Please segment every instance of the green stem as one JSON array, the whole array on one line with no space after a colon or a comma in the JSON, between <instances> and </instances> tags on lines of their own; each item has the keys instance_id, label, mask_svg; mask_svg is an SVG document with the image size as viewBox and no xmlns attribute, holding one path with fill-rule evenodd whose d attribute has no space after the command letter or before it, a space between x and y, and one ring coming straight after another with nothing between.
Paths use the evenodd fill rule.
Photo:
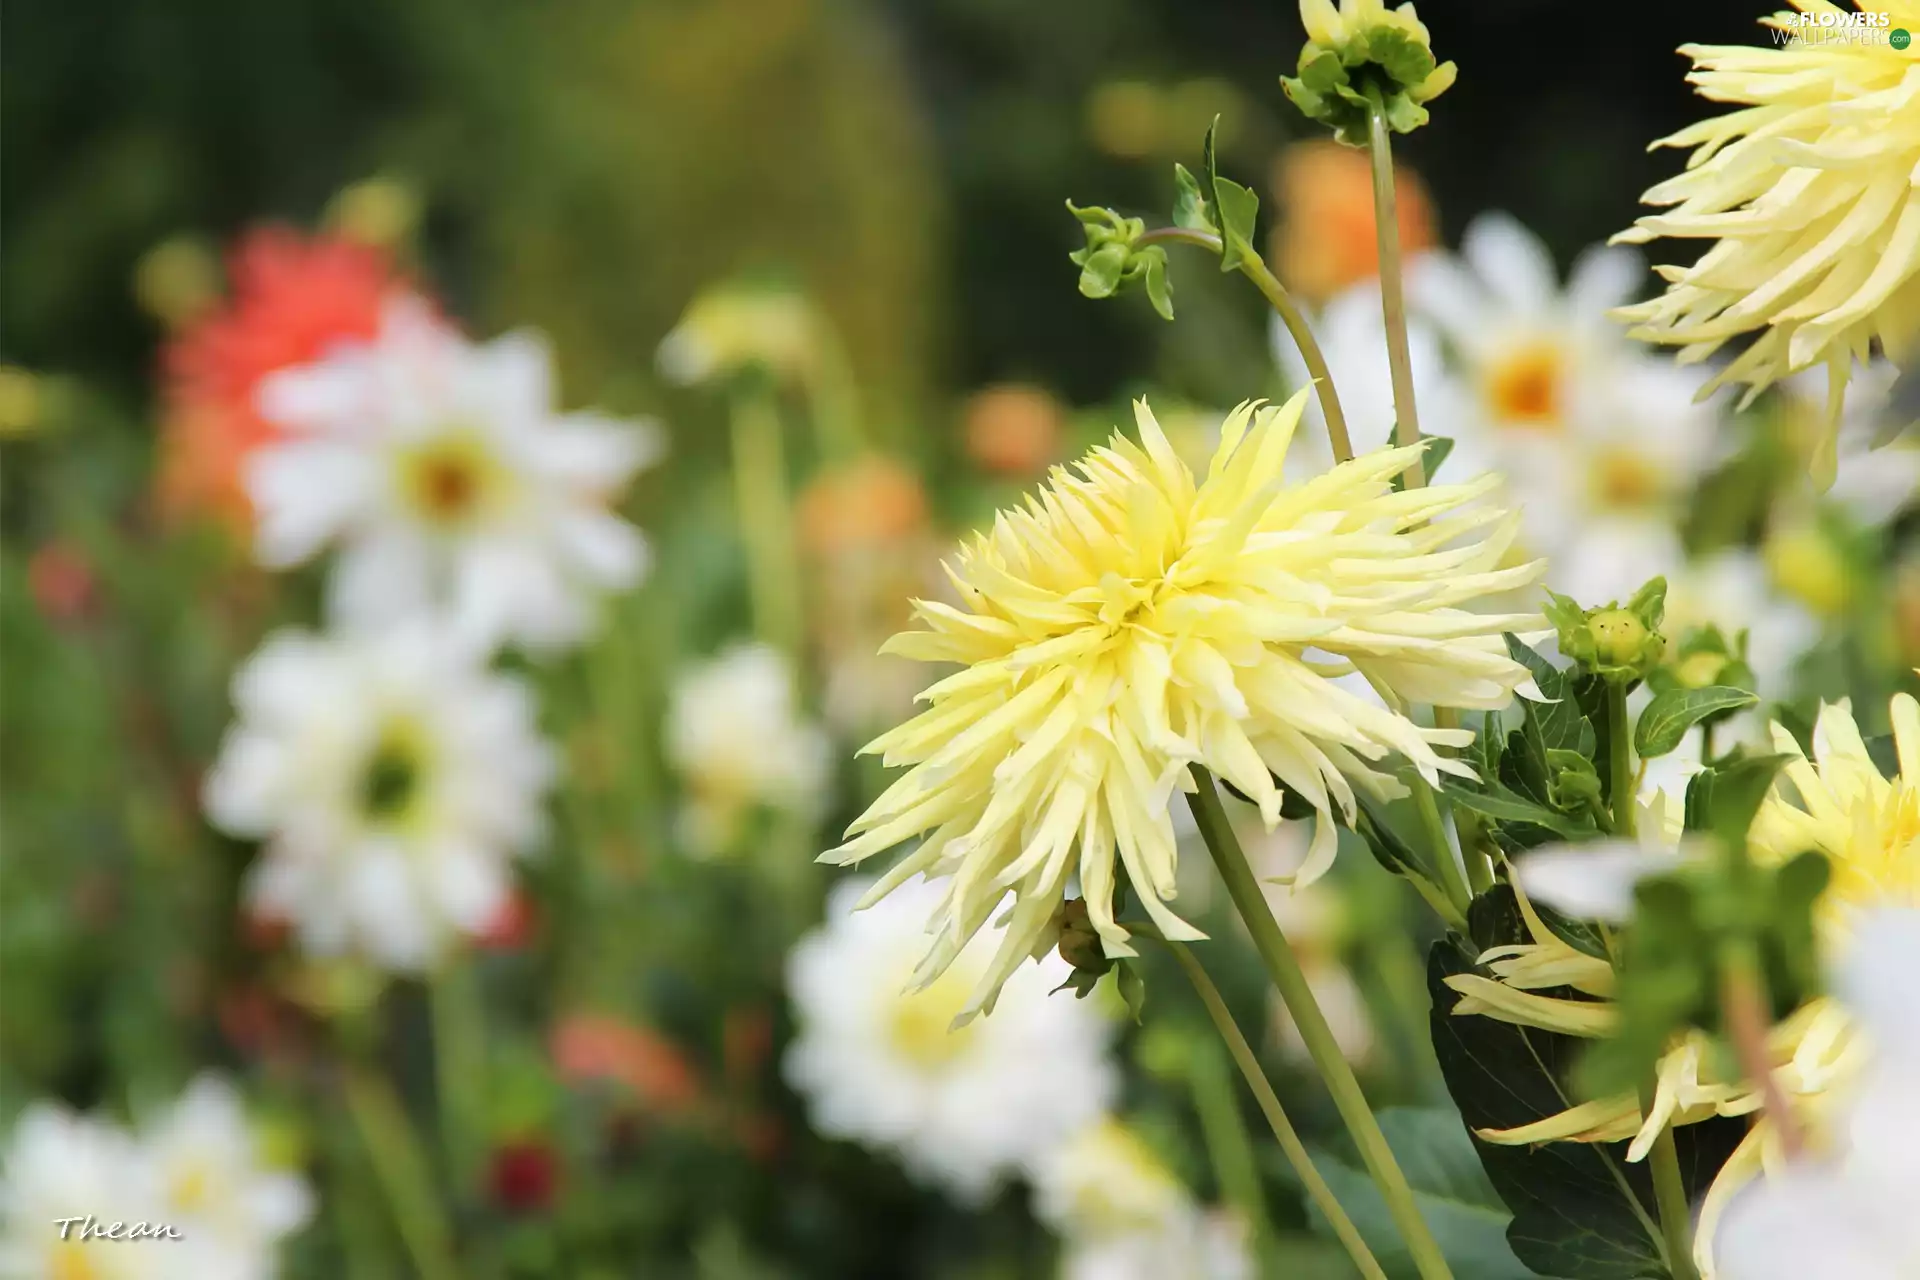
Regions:
<instances>
[{"instance_id":1,"label":"green stem","mask_svg":"<svg viewBox=\"0 0 1920 1280\"><path fill-rule=\"evenodd\" d=\"M421 1280L458 1280L460 1273L453 1258L450 1230L433 1187L428 1167L410 1120L386 1079L363 1066L354 1063L344 1069L343 1085L347 1106L393 1214L399 1232Z\"/></svg>"},{"instance_id":2,"label":"green stem","mask_svg":"<svg viewBox=\"0 0 1920 1280\"><path fill-rule=\"evenodd\" d=\"M860 415L858 389L844 347L823 317L816 315L815 322L817 326L816 359L805 381L810 413L820 456L829 463L846 462L864 451L864 434Z\"/></svg>"},{"instance_id":3,"label":"green stem","mask_svg":"<svg viewBox=\"0 0 1920 1280\"><path fill-rule=\"evenodd\" d=\"M474 1139L481 1133L481 1109L474 1085L485 1080L485 1043L484 1014L474 983L475 975L466 957L454 957L430 982L428 995L441 1141L452 1186L463 1195L471 1186L477 1167Z\"/></svg>"},{"instance_id":4,"label":"green stem","mask_svg":"<svg viewBox=\"0 0 1920 1280\"><path fill-rule=\"evenodd\" d=\"M1314 1164L1216 986L1186 945L1168 941L1167 946L1188 977L1257 1102L1285 1156L1313 1203L1320 1209L1361 1274L1369 1280L1386 1280L1382 1269L1359 1232Z\"/></svg>"},{"instance_id":5,"label":"green stem","mask_svg":"<svg viewBox=\"0 0 1920 1280\"><path fill-rule=\"evenodd\" d=\"M1635 834L1636 818L1636 786L1626 705L1627 694L1624 682L1608 680L1606 693L1609 740L1609 793L1614 830L1617 835L1630 838Z\"/></svg>"},{"instance_id":6,"label":"green stem","mask_svg":"<svg viewBox=\"0 0 1920 1280\"><path fill-rule=\"evenodd\" d=\"M1649 1161L1660 1225L1668 1258L1668 1268L1673 1280L1695 1280L1696 1274L1692 1262L1691 1217L1671 1125L1663 1127L1652 1148ZM1651 1108L1652 1092L1643 1090L1643 1108Z\"/></svg>"},{"instance_id":7,"label":"green stem","mask_svg":"<svg viewBox=\"0 0 1920 1280\"><path fill-rule=\"evenodd\" d=\"M1413 800L1424 832L1427 838L1446 893L1458 914L1464 917L1471 903L1471 893L1463 874L1460 862L1447 836L1434 791L1425 779L1416 775L1412 781Z\"/></svg>"},{"instance_id":8,"label":"green stem","mask_svg":"<svg viewBox=\"0 0 1920 1280\"><path fill-rule=\"evenodd\" d=\"M1238 264L1281 319L1300 352L1315 386L1336 464L1353 459L1354 453L1346 421L1324 356L1305 317L1284 286L1258 258L1248 255ZM1134 242L1137 246L1160 242L1188 243L1211 250L1216 256L1224 252L1221 238L1216 234L1179 227L1162 227L1146 232Z\"/></svg>"},{"instance_id":9,"label":"green stem","mask_svg":"<svg viewBox=\"0 0 1920 1280\"><path fill-rule=\"evenodd\" d=\"M801 648L802 612L793 520L785 465L781 419L769 394L758 389L739 392L731 414L736 514L747 555L754 632L762 639L797 659Z\"/></svg>"},{"instance_id":10,"label":"green stem","mask_svg":"<svg viewBox=\"0 0 1920 1280\"><path fill-rule=\"evenodd\" d=\"M1395 441L1401 448L1417 444L1421 438L1416 405L1407 330L1406 312L1389 127L1377 91L1370 92L1369 131L1380 280L1392 387L1396 414ZM1417 457L1403 473L1404 485L1410 489L1425 485L1424 463Z\"/></svg>"},{"instance_id":11,"label":"green stem","mask_svg":"<svg viewBox=\"0 0 1920 1280\"><path fill-rule=\"evenodd\" d=\"M1230 895L1340 1114L1407 1245L1407 1249L1422 1280L1450 1280L1451 1273L1435 1239L1421 1217L1411 1189L1291 949L1267 905L1255 875L1230 827L1211 774L1197 767L1192 770L1199 787L1190 798L1196 822Z\"/></svg>"},{"instance_id":12,"label":"green stem","mask_svg":"<svg viewBox=\"0 0 1920 1280\"><path fill-rule=\"evenodd\" d=\"M1248 1228L1254 1255L1270 1268L1275 1263L1273 1227L1268 1217L1254 1150L1233 1090L1227 1066L1210 1040L1196 1040L1188 1060L1188 1077L1203 1136L1222 1198L1237 1209Z\"/></svg>"},{"instance_id":13,"label":"green stem","mask_svg":"<svg viewBox=\"0 0 1920 1280\"><path fill-rule=\"evenodd\" d=\"M1771 997L1766 977L1754 944L1748 938L1723 942L1720 955L1722 976L1720 996L1724 1025L1746 1079L1761 1092L1764 1113L1774 1126L1784 1153L1790 1158L1796 1156L1803 1145L1799 1127L1774 1072L1768 1043Z\"/></svg>"}]
</instances>

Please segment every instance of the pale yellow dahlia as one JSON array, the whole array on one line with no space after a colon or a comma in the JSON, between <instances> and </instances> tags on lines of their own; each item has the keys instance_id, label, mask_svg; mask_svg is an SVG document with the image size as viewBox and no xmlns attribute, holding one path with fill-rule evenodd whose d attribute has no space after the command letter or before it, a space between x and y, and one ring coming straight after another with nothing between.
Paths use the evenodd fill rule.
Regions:
<instances>
[{"instance_id":1,"label":"pale yellow dahlia","mask_svg":"<svg viewBox=\"0 0 1920 1280\"><path fill-rule=\"evenodd\" d=\"M1541 566L1499 567L1517 529L1516 515L1474 501L1497 487L1498 477L1396 493L1391 483L1415 453L1382 449L1290 487L1281 470L1307 392L1278 408L1243 403L1226 420L1206 477L1197 483L1143 402L1135 405L1140 443L1116 435L975 538L947 568L960 603L915 602L922 628L894 637L887 652L964 667L919 695L930 707L864 748L910 770L880 796L824 861L853 864L919 835L926 838L873 888L872 901L919 872L948 879L919 980L932 982L1011 890L1015 897L1004 942L962 1016L988 1008L1002 981L1039 945L1073 872L1108 956L1134 954L1113 910L1116 851L1144 911L1169 938L1201 936L1162 904L1176 896L1171 794L1202 764L1251 797L1270 828L1279 820L1283 786L1318 812L1317 833L1299 881L1317 877L1334 855L1336 807L1351 819L1355 784L1389 796L1397 784L1371 764L1397 752L1430 779L1470 771L1435 748L1466 746L1469 732L1427 727L1334 679L1358 671L1386 700L1480 709L1503 706L1528 673L1508 656L1500 633L1541 626L1538 616L1472 614L1460 605L1532 581Z\"/></svg>"},{"instance_id":2,"label":"pale yellow dahlia","mask_svg":"<svg viewBox=\"0 0 1920 1280\"><path fill-rule=\"evenodd\" d=\"M1855 917L1868 907L1920 906L1920 703L1901 693L1890 704L1899 772L1889 780L1874 766L1846 702L1822 707L1814 737L1814 759L1809 763L1789 732L1774 725L1774 749L1793 757L1754 821L1748 844L1754 860L1775 865L1812 848L1830 859L1832 882L1815 909L1821 950L1832 955L1847 940ZM1446 980L1461 996L1454 1014L1479 1014L1577 1036L1604 1037L1614 1026L1612 966L1567 945L1543 925L1521 898L1531 943L1494 948L1479 958L1498 980L1465 973ZM1705 1035L1695 1031L1679 1039L1659 1062L1654 1105L1648 1114L1631 1095L1593 1100L1521 1128L1480 1132L1491 1142L1522 1146L1552 1139L1608 1143L1631 1138L1627 1159L1641 1160L1665 1125L1757 1113L1762 1099L1754 1083L1717 1074ZM1818 1135L1834 1102L1833 1087L1857 1070L1860 1051L1849 1014L1836 1002L1825 997L1810 1002L1770 1030L1769 1041L1776 1081L1800 1118ZM1763 1168L1775 1168L1783 1157L1772 1125L1762 1116L1718 1175L1703 1204L1695 1252L1703 1273L1711 1274L1713 1232L1732 1195ZM1659 814L1669 840L1680 836L1677 808ZM1567 986L1597 999L1548 997L1538 990Z\"/></svg>"},{"instance_id":3,"label":"pale yellow dahlia","mask_svg":"<svg viewBox=\"0 0 1920 1280\"><path fill-rule=\"evenodd\" d=\"M1642 201L1671 210L1642 218L1615 242L1644 242L1658 236L1717 240L1693 266L1658 268L1670 286L1661 297L1614 312L1643 340L1680 345L1682 362L1702 361L1732 337L1757 332L1751 345L1703 387L1703 395L1728 382L1748 383L1750 398L1785 374L1825 361L1830 373L1830 416L1835 422L1852 360L1866 358L1874 341L1894 359L1906 359L1920 333L1920 50L1890 41L1896 29L1920 33L1920 0L1876 0L1874 15L1855 14L1824 0L1791 0L1798 12L1782 11L1762 21L1774 31L1775 47L1683 45L1696 66L1689 78L1705 98L1738 106L1653 144L1695 148L1684 173L1650 188ZM1831 481L1834 462L1831 432L1815 468L1822 486ZM1889 14L1886 27L1853 23Z\"/></svg>"}]
</instances>

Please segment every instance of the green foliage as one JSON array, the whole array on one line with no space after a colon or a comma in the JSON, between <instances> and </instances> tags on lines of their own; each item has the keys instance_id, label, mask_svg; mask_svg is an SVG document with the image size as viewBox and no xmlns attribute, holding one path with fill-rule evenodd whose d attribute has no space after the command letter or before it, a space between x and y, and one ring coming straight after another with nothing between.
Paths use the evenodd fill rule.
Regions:
<instances>
[{"instance_id":1,"label":"green foliage","mask_svg":"<svg viewBox=\"0 0 1920 1280\"><path fill-rule=\"evenodd\" d=\"M1222 272L1241 270L1248 263L1261 264L1261 255L1254 237L1259 203L1258 196L1250 189L1220 175L1217 162L1216 143L1219 121L1217 116L1208 129L1203 145L1204 165L1212 198L1211 213L1222 239Z\"/></svg>"},{"instance_id":2,"label":"green foliage","mask_svg":"<svg viewBox=\"0 0 1920 1280\"><path fill-rule=\"evenodd\" d=\"M1166 321L1173 318L1165 249L1158 245L1136 246L1135 241L1146 231L1142 219L1126 218L1107 208L1081 208L1068 201L1067 208L1081 223L1088 243L1068 256L1081 270L1077 287L1084 296L1100 300L1141 285L1154 308Z\"/></svg>"},{"instance_id":3,"label":"green foliage","mask_svg":"<svg viewBox=\"0 0 1920 1280\"><path fill-rule=\"evenodd\" d=\"M1667 1276L1653 1190L1646 1165L1625 1161L1625 1144L1545 1143L1530 1147L1496 1145L1474 1136L1474 1144L1489 1179L1513 1215L1506 1236L1516 1256L1538 1274L1580 1280L1638 1280ZM1480 1016L1453 1016L1456 995L1443 981L1454 974L1481 973L1474 958L1485 949L1529 939L1512 890L1502 884L1474 902L1470 937L1451 936L1433 945L1429 959L1432 1040L1449 1091L1469 1129L1513 1129L1562 1112L1580 1100L1570 1081L1576 1064L1591 1042ZM1674 1132L1688 1197L1696 1202L1745 1132L1740 1120L1717 1119L1682 1127ZM1571 990L1549 990L1541 994L1572 997Z\"/></svg>"},{"instance_id":4,"label":"green foliage","mask_svg":"<svg viewBox=\"0 0 1920 1280\"><path fill-rule=\"evenodd\" d=\"M1744 630L1737 633L1731 643L1717 625L1690 629L1664 664L1649 674L1647 684L1657 692L1719 686L1757 692L1757 680L1747 660L1748 636ZM1709 723L1731 714L1731 710L1712 714L1706 719Z\"/></svg>"},{"instance_id":5,"label":"green foliage","mask_svg":"<svg viewBox=\"0 0 1920 1280\"><path fill-rule=\"evenodd\" d=\"M1414 1193L1415 1202L1456 1276L1484 1280L1529 1280L1535 1274L1514 1255L1505 1235L1512 1216L1484 1172L1471 1141L1451 1110L1402 1107L1380 1110L1377 1121ZM1356 1159L1319 1154L1314 1162L1391 1280L1417 1276L1413 1261L1378 1189ZM1317 1231L1331 1232L1323 1214L1310 1204L1308 1218Z\"/></svg>"},{"instance_id":6,"label":"green foliage","mask_svg":"<svg viewBox=\"0 0 1920 1280\"><path fill-rule=\"evenodd\" d=\"M1687 733L1695 724L1757 703L1757 696L1748 690L1722 686L1710 686L1703 688L1673 688L1657 693L1640 715L1634 730L1634 750L1643 759L1660 757L1676 749Z\"/></svg>"}]
</instances>

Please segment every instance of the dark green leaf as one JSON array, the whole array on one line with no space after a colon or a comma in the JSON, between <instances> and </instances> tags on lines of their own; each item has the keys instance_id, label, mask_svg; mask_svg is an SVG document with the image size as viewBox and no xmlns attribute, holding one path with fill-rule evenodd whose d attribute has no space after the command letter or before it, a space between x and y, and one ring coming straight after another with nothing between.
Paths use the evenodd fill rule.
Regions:
<instances>
[{"instance_id":1,"label":"dark green leaf","mask_svg":"<svg viewBox=\"0 0 1920 1280\"><path fill-rule=\"evenodd\" d=\"M1482 816L1504 823L1518 823L1539 827L1567 840L1592 839L1598 834L1594 825L1576 819L1499 787L1479 790L1449 777L1443 781L1443 790L1456 804Z\"/></svg>"},{"instance_id":2,"label":"dark green leaf","mask_svg":"<svg viewBox=\"0 0 1920 1280\"><path fill-rule=\"evenodd\" d=\"M1749 827L1780 769L1792 758L1787 754L1756 756L1734 756L1695 776L1689 785L1687 806L1690 828L1698 830L1708 830L1731 842L1744 845Z\"/></svg>"},{"instance_id":3,"label":"dark green leaf","mask_svg":"<svg viewBox=\"0 0 1920 1280\"><path fill-rule=\"evenodd\" d=\"M1710 686L1696 689L1675 689L1656 694L1639 717L1634 734L1634 748L1641 758L1656 758L1675 750L1693 725L1716 714L1757 703L1757 696L1745 690L1723 686Z\"/></svg>"},{"instance_id":4,"label":"dark green leaf","mask_svg":"<svg viewBox=\"0 0 1920 1280\"><path fill-rule=\"evenodd\" d=\"M1473 1142L1490 1180L1514 1215L1506 1236L1517 1257L1539 1274L1581 1280L1638 1280L1669 1275L1661 1259L1656 1204L1646 1166L1625 1162L1625 1144L1546 1143L1532 1148L1490 1144L1476 1137ZM1429 964L1433 1043L1449 1090L1470 1129L1511 1129L1562 1111L1578 1102L1566 1082L1571 1066L1589 1043L1480 1016L1452 1016L1456 995L1442 980L1455 973L1478 972L1473 957L1487 947L1524 940L1526 935L1511 889L1502 885L1476 900L1472 908L1473 942L1451 937L1434 945ZM1745 1132L1742 1121L1717 1119L1676 1129L1684 1183L1696 1202Z\"/></svg>"},{"instance_id":5,"label":"dark green leaf","mask_svg":"<svg viewBox=\"0 0 1920 1280\"><path fill-rule=\"evenodd\" d=\"M1504 638L1510 655L1529 670L1547 703L1523 702L1529 722L1537 724L1542 745L1546 749L1570 750L1593 759L1596 740L1594 730L1573 695L1573 682L1570 676L1509 632Z\"/></svg>"},{"instance_id":6,"label":"dark green leaf","mask_svg":"<svg viewBox=\"0 0 1920 1280\"><path fill-rule=\"evenodd\" d=\"M1397 875L1405 874L1409 870L1424 874L1424 865L1416 852L1394 829L1377 803L1356 791L1359 810L1355 828L1383 867Z\"/></svg>"},{"instance_id":7,"label":"dark green leaf","mask_svg":"<svg viewBox=\"0 0 1920 1280\"><path fill-rule=\"evenodd\" d=\"M1140 1024L1146 995L1144 982L1137 965L1123 961L1116 966L1115 975L1116 986L1135 1024Z\"/></svg>"},{"instance_id":8,"label":"dark green leaf","mask_svg":"<svg viewBox=\"0 0 1920 1280\"><path fill-rule=\"evenodd\" d=\"M1222 237L1222 271L1229 272L1239 269L1245 261L1261 259L1254 237L1259 200L1253 191L1220 175L1217 168L1216 139L1219 117L1216 115L1207 133L1204 145L1204 161L1213 200L1212 212Z\"/></svg>"}]
</instances>

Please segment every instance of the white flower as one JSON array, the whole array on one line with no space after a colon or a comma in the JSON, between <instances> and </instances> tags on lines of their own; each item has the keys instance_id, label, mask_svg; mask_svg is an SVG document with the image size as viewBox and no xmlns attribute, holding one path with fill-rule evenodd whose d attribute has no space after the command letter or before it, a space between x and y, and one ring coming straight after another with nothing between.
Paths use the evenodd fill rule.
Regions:
<instances>
[{"instance_id":1,"label":"white flower","mask_svg":"<svg viewBox=\"0 0 1920 1280\"><path fill-rule=\"evenodd\" d=\"M1681 833L1684 809L1681 799L1665 792L1641 797L1635 837L1575 843L1548 844L1521 854L1513 863L1513 880L1529 899L1576 918L1624 923L1633 915L1633 892L1640 879L1675 869L1690 846L1684 848Z\"/></svg>"},{"instance_id":2,"label":"white flower","mask_svg":"<svg viewBox=\"0 0 1920 1280\"><path fill-rule=\"evenodd\" d=\"M330 605L343 622L385 625L427 609L444 613L460 636L483 645L514 641L548 650L580 639L593 621L592 594L634 584L646 569L647 549L637 530L605 509L605 502L662 447L657 429L591 414L555 412L547 348L532 334L514 334L485 345L470 344L416 298L390 303L374 343L343 346L317 364L279 372L261 385L259 409L287 438L260 450L248 466L247 489L259 513L255 552L265 566L281 568L312 560L331 544L341 552L329 581Z\"/></svg>"},{"instance_id":3,"label":"white flower","mask_svg":"<svg viewBox=\"0 0 1920 1280\"><path fill-rule=\"evenodd\" d=\"M938 1184L961 1199L978 1203L1006 1177L1026 1168L1107 1110L1119 1083L1107 1051L1112 1026L1097 1000L1051 993L1070 973L1056 953L1021 968L1006 982L994 1011L955 1030L953 1024L992 958L1001 930L983 928L942 976L918 993L907 990L925 945L927 920L942 897L942 887L915 877L863 910L855 907L869 881L842 881L830 895L826 923L799 943L787 959L788 986L800 1029L784 1063L788 1080L806 1099L818 1131L895 1152L916 1177Z\"/></svg>"},{"instance_id":4,"label":"white flower","mask_svg":"<svg viewBox=\"0 0 1920 1280\"><path fill-rule=\"evenodd\" d=\"M238 1093L217 1077L203 1074L144 1135L144 1155L152 1164L163 1191L165 1220L180 1229L182 1239L170 1246L168 1274L195 1280L263 1280L275 1274L278 1243L304 1225L313 1212L312 1194L299 1176L271 1168L264 1162Z\"/></svg>"},{"instance_id":5,"label":"white flower","mask_svg":"<svg viewBox=\"0 0 1920 1280\"><path fill-rule=\"evenodd\" d=\"M667 759L684 779L689 798L681 820L683 838L697 852L716 852L733 843L741 818L756 804L811 816L820 809L831 771L830 744L824 733L799 715L791 666L781 652L762 644L737 645L683 674L674 685L666 728Z\"/></svg>"},{"instance_id":6,"label":"white flower","mask_svg":"<svg viewBox=\"0 0 1920 1280\"><path fill-rule=\"evenodd\" d=\"M82 1221L69 1223L65 1240L57 1220L91 1217L102 1230L117 1223L159 1225L167 1222L156 1184L133 1141L117 1127L45 1101L30 1104L16 1121L0 1176L0 1274L15 1280L151 1280L179 1240L149 1239L121 1241L79 1240Z\"/></svg>"},{"instance_id":7,"label":"white flower","mask_svg":"<svg viewBox=\"0 0 1920 1280\"><path fill-rule=\"evenodd\" d=\"M1633 251L1595 246L1581 255L1563 292L1545 246L1512 217L1494 212L1477 218L1465 232L1460 259L1425 254L1408 271L1412 305L1438 327L1458 361L1465 407L1447 414L1460 458L1448 466L1497 469L1508 475L1514 500L1525 509L1524 536L1531 550L1550 559L1549 583L1591 602L1625 598L1650 575L1676 568L1683 558L1675 526L1702 472L1715 460L1716 411L1693 400L1702 378L1630 342L1607 318L1607 310L1628 298L1644 270ZM1423 431L1447 434L1430 416L1422 400Z\"/></svg>"},{"instance_id":8,"label":"white flower","mask_svg":"<svg viewBox=\"0 0 1920 1280\"><path fill-rule=\"evenodd\" d=\"M1065 1239L1062 1280L1251 1280L1253 1270L1243 1223L1229 1214L1202 1212L1189 1193L1137 1134L1109 1115L1045 1151L1032 1167L1036 1215Z\"/></svg>"},{"instance_id":9,"label":"white flower","mask_svg":"<svg viewBox=\"0 0 1920 1280\"><path fill-rule=\"evenodd\" d=\"M292 631L272 635L234 679L237 718L203 787L205 808L214 824L232 834L268 842L246 888L253 910L294 922L304 946L320 954L357 953L391 969L417 970L429 965L454 935L479 933L500 909L509 888L508 860L533 846L543 831L542 797L557 767L552 751L536 734L534 705L523 685L482 668L471 654L418 624L388 633L322 638Z\"/></svg>"},{"instance_id":10,"label":"white flower","mask_svg":"<svg viewBox=\"0 0 1920 1280\"><path fill-rule=\"evenodd\" d=\"M1718 1280L1798 1280L1812 1276L1843 1276L1850 1280L1910 1280L1920 1269L1920 1097L1920 990L1913 978L1920 970L1920 910L1885 908L1861 921L1837 986L1874 1047L1874 1057L1849 1098L1843 1117L1841 1149L1831 1161L1811 1161L1775 1172L1734 1199L1716 1236Z\"/></svg>"}]
</instances>

